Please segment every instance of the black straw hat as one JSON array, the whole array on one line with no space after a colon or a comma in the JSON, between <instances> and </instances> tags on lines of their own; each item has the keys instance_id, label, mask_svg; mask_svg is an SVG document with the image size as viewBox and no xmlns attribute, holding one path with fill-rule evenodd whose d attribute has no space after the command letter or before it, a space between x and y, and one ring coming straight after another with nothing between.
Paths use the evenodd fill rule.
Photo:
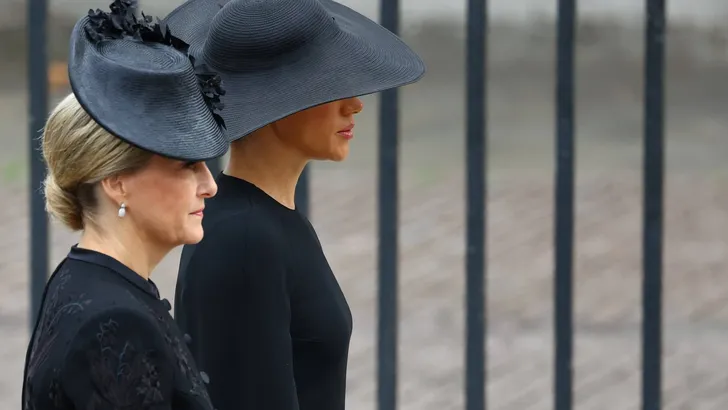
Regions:
<instances>
[{"instance_id":1,"label":"black straw hat","mask_svg":"<svg viewBox=\"0 0 728 410\"><path fill-rule=\"evenodd\" d=\"M68 67L71 87L79 103L98 124L116 137L148 151L171 158L187 161L203 161L224 155L229 145L224 135L224 121L215 111L222 108L220 97L224 92L220 86L220 79L202 65L195 65L195 61L187 53L188 45L171 34L165 27L147 16L136 18L134 0L113 0L110 13L92 10L76 24L71 35L70 54Z\"/></svg>"},{"instance_id":2,"label":"black straw hat","mask_svg":"<svg viewBox=\"0 0 728 410\"><path fill-rule=\"evenodd\" d=\"M226 89L226 110L221 114L225 120L228 139L238 139L266 125L296 112L331 101L374 93L415 82L423 76L426 68L419 56L394 34L359 13L331 0L235 0L221 3L215 0L189 0L163 19L179 38L190 44L190 53L216 71L224 81Z\"/></svg>"}]
</instances>

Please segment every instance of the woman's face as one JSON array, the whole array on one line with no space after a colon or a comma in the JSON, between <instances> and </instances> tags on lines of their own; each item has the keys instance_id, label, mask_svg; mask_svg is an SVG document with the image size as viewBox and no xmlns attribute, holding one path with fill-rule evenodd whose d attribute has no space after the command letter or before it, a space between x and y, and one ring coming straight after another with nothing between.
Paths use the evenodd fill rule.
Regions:
<instances>
[{"instance_id":1,"label":"woman's face","mask_svg":"<svg viewBox=\"0 0 728 410\"><path fill-rule=\"evenodd\" d=\"M358 98L351 98L332 102L307 109L291 115L270 125L278 138L301 153L306 159L341 161L347 157L349 152L349 143L354 136L354 115L362 111L364 103Z\"/></svg>"},{"instance_id":2,"label":"woman's face","mask_svg":"<svg viewBox=\"0 0 728 410\"><path fill-rule=\"evenodd\" d=\"M126 217L132 222L144 241L173 247L180 245L198 243L203 237L202 220L203 216L204 200L214 196L217 191L217 186L209 170L204 162L193 162L189 163L169 159L155 155L144 168L124 177L124 202L126 206Z\"/></svg>"}]
</instances>

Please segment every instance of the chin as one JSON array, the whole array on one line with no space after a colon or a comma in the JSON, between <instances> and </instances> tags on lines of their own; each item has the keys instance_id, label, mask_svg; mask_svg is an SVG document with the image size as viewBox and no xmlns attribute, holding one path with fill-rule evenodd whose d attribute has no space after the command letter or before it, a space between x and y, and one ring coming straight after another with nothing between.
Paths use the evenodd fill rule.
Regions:
<instances>
[{"instance_id":1,"label":"chin","mask_svg":"<svg viewBox=\"0 0 728 410\"><path fill-rule=\"evenodd\" d=\"M204 230L200 225L199 227L188 229L184 236L182 245L191 245L199 243L204 237Z\"/></svg>"},{"instance_id":2,"label":"chin","mask_svg":"<svg viewBox=\"0 0 728 410\"><path fill-rule=\"evenodd\" d=\"M329 156L329 160L335 162L341 162L347 159L349 153L347 149L345 152L339 152L333 153Z\"/></svg>"}]
</instances>

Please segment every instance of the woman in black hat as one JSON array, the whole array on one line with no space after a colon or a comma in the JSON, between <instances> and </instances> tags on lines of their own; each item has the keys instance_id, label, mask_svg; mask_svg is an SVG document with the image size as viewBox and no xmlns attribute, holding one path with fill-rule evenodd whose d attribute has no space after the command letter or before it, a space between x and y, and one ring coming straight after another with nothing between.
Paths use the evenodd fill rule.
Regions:
<instances>
[{"instance_id":1,"label":"woman in black hat","mask_svg":"<svg viewBox=\"0 0 728 410\"><path fill-rule=\"evenodd\" d=\"M187 55L186 44L147 17L137 20L131 0L114 0L109 14L98 10L81 19L72 31L69 72L73 92L52 111L44 130L42 146L49 173L45 182L46 205L49 212L71 229L81 231L80 241L58 266L46 285L39 314L26 355L22 400L23 410L72 409L213 409L205 386L207 375L199 372L169 312L171 305L160 297L149 277L155 266L175 246L199 242L203 235L202 212L206 200L216 194L217 186L203 161L223 155L229 146L222 133L222 120L214 110L219 108L219 78L198 65Z\"/></svg>"},{"instance_id":2,"label":"woman in black hat","mask_svg":"<svg viewBox=\"0 0 728 410\"><path fill-rule=\"evenodd\" d=\"M219 194L210 201L204 225L206 236L199 244L184 247L177 284L175 318L182 330L190 334L192 355L214 380L208 391L219 410L259 409L272 410L344 410L347 362L352 323L350 310L309 220L295 209L294 189L305 164L312 160L345 160L353 136L354 116L364 108L358 97L418 81L426 71L420 58L395 35L351 9L330 0L234 0L230 1L188 0L164 20L190 47L191 53L219 73L228 91L223 115L232 144L229 165L218 178Z\"/></svg>"}]
</instances>

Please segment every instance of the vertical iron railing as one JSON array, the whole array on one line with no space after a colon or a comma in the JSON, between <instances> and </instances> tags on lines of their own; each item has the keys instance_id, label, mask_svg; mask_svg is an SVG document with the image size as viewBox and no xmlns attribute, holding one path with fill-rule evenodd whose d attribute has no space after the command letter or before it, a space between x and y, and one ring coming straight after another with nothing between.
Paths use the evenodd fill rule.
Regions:
<instances>
[{"instance_id":1,"label":"vertical iron railing","mask_svg":"<svg viewBox=\"0 0 728 410\"><path fill-rule=\"evenodd\" d=\"M48 111L47 45L46 41L47 21L47 0L29 0L27 12L28 54L29 112L29 139L28 143L30 167L30 188L29 192L30 214L30 248L29 252L30 260L30 329L33 329L40 305L42 294L49 271L48 220L46 216L42 186L46 171L40 148L40 138Z\"/></svg>"},{"instance_id":2,"label":"vertical iron railing","mask_svg":"<svg viewBox=\"0 0 728 410\"><path fill-rule=\"evenodd\" d=\"M555 356L554 381L554 410L572 410L573 306L573 257L574 235L574 166L575 162L574 123L574 68L576 0L558 0L557 33L556 102L556 139L555 212L554 246L555 258L554 281L554 334Z\"/></svg>"},{"instance_id":3,"label":"vertical iron railing","mask_svg":"<svg viewBox=\"0 0 728 410\"><path fill-rule=\"evenodd\" d=\"M644 67L644 120L643 227L643 305L642 348L642 410L659 410L662 406L662 391L662 299L663 197L664 163L664 87L666 19L665 0L646 0L646 18Z\"/></svg>"},{"instance_id":4,"label":"vertical iron railing","mask_svg":"<svg viewBox=\"0 0 728 410\"><path fill-rule=\"evenodd\" d=\"M466 398L466 410L484 410L486 403L486 305L485 301L486 237L486 68L487 0L468 0L467 16L466 85L466 168L467 172L466 235L466 352L465 360L466 376L465 394Z\"/></svg>"},{"instance_id":5,"label":"vertical iron railing","mask_svg":"<svg viewBox=\"0 0 728 410\"><path fill-rule=\"evenodd\" d=\"M385 91L380 96L379 115L378 211L379 215L378 242L378 264L379 272L378 291L379 295L378 312L378 410L395 410L397 399L397 377L398 303L398 187L399 123L399 96L397 88ZM380 20L383 26L395 34L399 33L399 0L381 0Z\"/></svg>"}]
</instances>

